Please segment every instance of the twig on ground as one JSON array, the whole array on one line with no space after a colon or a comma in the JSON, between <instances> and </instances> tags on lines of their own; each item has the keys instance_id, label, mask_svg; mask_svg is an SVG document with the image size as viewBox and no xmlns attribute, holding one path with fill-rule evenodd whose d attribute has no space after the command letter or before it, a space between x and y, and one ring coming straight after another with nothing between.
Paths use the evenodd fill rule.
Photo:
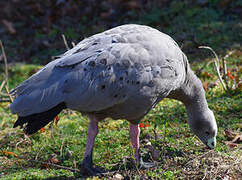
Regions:
<instances>
[{"instance_id":1,"label":"twig on ground","mask_svg":"<svg viewBox=\"0 0 242 180\"><path fill-rule=\"evenodd\" d=\"M6 54L1 40L0 39L0 44L2 53L3 61L4 59L5 71L5 79L6 85L5 83L5 88L8 94L7 93L7 97L8 95L11 101L12 102L13 102L13 98L11 96L9 92L9 88L8 77L8 66Z\"/></svg>"},{"instance_id":2,"label":"twig on ground","mask_svg":"<svg viewBox=\"0 0 242 180\"><path fill-rule=\"evenodd\" d=\"M8 94L6 93L0 92L0 95L4 96L8 96Z\"/></svg>"},{"instance_id":3,"label":"twig on ground","mask_svg":"<svg viewBox=\"0 0 242 180\"><path fill-rule=\"evenodd\" d=\"M76 46L74 42L72 42L72 46L75 47Z\"/></svg>"},{"instance_id":4,"label":"twig on ground","mask_svg":"<svg viewBox=\"0 0 242 180\"><path fill-rule=\"evenodd\" d=\"M10 92L8 86L6 84L5 88L8 94L10 101L13 102L13 99L11 95L10 96Z\"/></svg>"},{"instance_id":5,"label":"twig on ground","mask_svg":"<svg viewBox=\"0 0 242 180\"><path fill-rule=\"evenodd\" d=\"M226 59L235 51L230 51L229 53L225 55L222 59L223 71L223 76L227 89L231 90L231 87L230 89L229 84L227 80L227 70Z\"/></svg>"},{"instance_id":6,"label":"twig on ground","mask_svg":"<svg viewBox=\"0 0 242 180\"><path fill-rule=\"evenodd\" d=\"M186 166L194 161L198 159L200 159L204 157L208 154L215 151L211 150L201 155L194 158L186 163L184 166Z\"/></svg>"},{"instance_id":7,"label":"twig on ground","mask_svg":"<svg viewBox=\"0 0 242 180\"><path fill-rule=\"evenodd\" d=\"M0 39L0 44L3 58L5 67L5 78L6 84L8 87L8 67L7 60L4 48L1 40Z\"/></svg>"},{"instance_id":8,"label":"twig on ground","mask_svg":"<svg viewBox=\"0 0 242 180\"><path fill-rule=\"evenodd\" d=\"M205 168L204 177L201 179L204 180L206 178L207 174L207 168Z\"/></svg>"},{"instance_id":9,"label":"twig on ground","mask_svg":"<svg viewBox=\"0 0 242 180\"><path fill-rule=\"evenodd\" d=\"M4 79L0 86L0 91L1 93L2 89L4 86L6 82Z\"/></svg>"},{"instance_id":10,"label":"twig on ground","mask_svg":"<svg viewBox=\"0 0 242 180\"><path fill-rule=\"evenodd\" d=\"M37 163L43 164L54 167L60 169L68 170L74 172L80 172L80 170L76 168L71 168L64 166L58 165L53 163L41 161L39 160L35 160L31 159L27 161ZM112 171L108 172L100 173L100 175L108 175L113 174L117 171ZM18 159L22 159L24 158L20 158Z\"/></svg>"},{"instance_id":11,"label":"twig on ground","mask_svg":"<svg viewBox=\"0 0 242 180\"><path fill-rule=\"evenodd\" d=\"M1 98L0 100L0 104L2 102L10 102L12 101L8 98Z\"/></svg>"},{"instance_id":12,"label":"twig on ground","mask_svg":"<svg viewBox=\"0 0 242 180\"><path fill-rule=\"evenodd\" d=\"M224 83L220 74L220 72L219 67L220 67L219 63L219 59L216 53L211 47L207 46L199 46L199 48L209 49L213 53L215 57L214 62L215 67L219 80L222 85L222 87L223 87L226 92L227 90L227 89Z\"/></svg>"},{"instance_id":13,"label":"twig on ground","mask_svg":"<svg viewBox=\"0 0 242 180\"><path fill-rule=\"evenodd\" d=\"M61 159L63 154L62 153L65 140L63 137L62 143L60 149L60 155Z\"/></svg>"},{"instance_id":14,"label":"twig on ground","mask_svg":"<svg viewBox=\"0 0 242 180\"><path fill-rule=\"evenodd\" d=\"M225 57L222 58L223 72L223 76L226 86L227 87L228 87L227 74L227 67L225 59Z\"/></svg>"},{"instance_id":15,"label":"twig on ground","mask_svg":"<svg viewBox=\"0 0 242 180\"><path fill-rule=\"evenodd\" d=\"M32 159L28 161L38 163L43 164L44 164L55 167L61 169L63 169L68 170L74 172L80 172L80 170L78 169L71 168L64 166L59 165L48 162L38 161L40 160L34 160Z\"/></svg>"},{"instance_id":16,"label":"twig on ground","mask_svg":"<svg viewBox=\"0 0 242 180\"><path fill-rule=\"evenodd\" d=\"M67 41L64 34L62 34L62 36L66 49L69 50L70 49L68 45Z\"/></svg>"},{"instance_id":17,"label":"twig on ground","mask_svg":"<svg viewBox=\"0 0 242 180\"><path fill-rule=\"evenodd\" d=\"M35 160L37 160L40 153L44 147L43 145L38 152L35 157Z\"/></svg>"}]
</instances>

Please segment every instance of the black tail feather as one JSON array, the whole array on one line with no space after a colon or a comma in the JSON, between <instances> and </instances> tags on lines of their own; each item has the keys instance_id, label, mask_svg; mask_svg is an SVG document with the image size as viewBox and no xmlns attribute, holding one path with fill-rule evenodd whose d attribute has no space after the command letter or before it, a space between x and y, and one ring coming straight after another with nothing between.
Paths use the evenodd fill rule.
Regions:
<instances>
[{"instance_id":1,"label":"black tail feather","mask_svg":"<svg viewBox=\"0 0 242 180\"><path fill-rule=\"evenodd\" d=\"M61 103L49 110L41 113L33 114L28 116L22 117L19 116L13 127L21 126L22 129L23 127L23 125L26 124L26 125L24 128L24 130L25 134L30 135L36 133L37 131L45 126L57 116L62 110L66 108L66 106L64 102Z\"/></svg>"}]
</instances>

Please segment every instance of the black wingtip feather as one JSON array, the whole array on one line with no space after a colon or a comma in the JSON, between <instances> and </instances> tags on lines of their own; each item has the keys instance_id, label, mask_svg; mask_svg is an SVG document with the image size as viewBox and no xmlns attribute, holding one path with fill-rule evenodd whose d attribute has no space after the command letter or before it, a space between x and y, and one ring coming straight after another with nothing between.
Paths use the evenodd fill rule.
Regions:
<instances>
[{"instance_id":1,"label":"black wingtip feather","mask_svg":"<svg viewBox=\"0 0 242 180\"><path fill-rule=\"evenodd\" d=\"M22 117L19 116L13 127L15 128L15 127L19 126L22 128L25 123L26 125L24 128L24 130L25 134L30 135L36 133L37 131L45 126L57 116L62 110L66 108L66 106L64 102L61 103L49 110L41 113L33 114L28 116Z\"/></svg>"}]
</instances>

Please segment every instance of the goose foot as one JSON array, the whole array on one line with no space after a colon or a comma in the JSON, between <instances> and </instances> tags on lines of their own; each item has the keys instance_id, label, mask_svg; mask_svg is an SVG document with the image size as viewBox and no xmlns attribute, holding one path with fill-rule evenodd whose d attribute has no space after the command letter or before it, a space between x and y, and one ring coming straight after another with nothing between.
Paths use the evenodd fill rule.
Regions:
<instances>
[{"instance_id":1,"label":"goose foot","mask_svg":"<svg viewBox=\"0 0 242 180\"><path fill-rule=\"evenodd\" d=\"M105 173L104 169L100 167L93 167L93 165L86 163L82 163L80 166L80 172L82 175L89 176L101 176L103 172L104 173Z\"/></svg>"}]
</instances>

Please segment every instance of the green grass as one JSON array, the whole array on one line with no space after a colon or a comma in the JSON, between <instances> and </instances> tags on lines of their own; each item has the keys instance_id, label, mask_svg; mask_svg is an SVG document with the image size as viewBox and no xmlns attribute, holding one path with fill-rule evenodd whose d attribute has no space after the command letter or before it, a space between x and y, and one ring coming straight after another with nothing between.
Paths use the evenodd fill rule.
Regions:
<instances>
[{"instance_id":1,"label":"green grass","mask_svg":"<svg viewBox=\"0 0 242 180\"><path fill-rule=\"evenodd\" d=\"M204 177L207 179L215 178L220 180L222 176L234 177L236 180L241 174L241 167L238 165L242 163L241 154L241 144L234 148L230 148L224 144L227 139L223 134L224 129L231 129L234 131L241 132L241 111L242 107L241 102L242 94L239 89L235 89L229 94L225 94L220 85L213 88L209 88L207 92L207 98L210 108L214 111L217 121L219 129L218 128L217 146L215 151L210 151L204 148L204 146L192 132L191 134L187 121L187 117L184 106L178 101L166 99L162 101L146 115L142 122L150 125L150 127L142 128L140 141L141 143L142 155L144 160L151 160L150 152L145 145L149 142L161 153L158 159L159 166L150 169L137 171L130 163L132 158L133 151L132 150L128 132L129 125L127 121L123 120L116 121L108 119L99 124L99 131L94 148L94 160L95 164L105 167L111 173L101 178L105 179L118 173L127 178L137 179L141 178L166 179L201 179ZM8 103L0 103L0 179L34 179L57 178L62 179L79 177L79 174L68 170L56 168L40 162L49 162L52 154L56 154L59 161L58 165L71 168L77 168L83 158L85 147L86 133L88 122L87 118L76 112L68 110L64 111L60 114L60 120L58 124L46 127L43 133L39 132L29 138L25 137L22 130L18 129L11 129L17 117L11 114L8 108ZM31 65L18 64L9 66L9 80L11 89L38 70L41 66ZM229 70L235 68L239 71L234 71L232 75L242 77L239 73L241 69L237 61L241 61L241 56L235 56L240 52L236 52L234 56L230 57L228 64ZM201 76L204 81L212 82L216 79L215 75L208 78ZM210 64L202 71L214 73L213 68ZM201 62L191 65L196 69L202 66ZM67 152L72 152L72 156L67 157ZM5 152L12 152L16 154L8 154ZM1 74L0 78L4 78Z\"/></svg>"}]
</instances>

